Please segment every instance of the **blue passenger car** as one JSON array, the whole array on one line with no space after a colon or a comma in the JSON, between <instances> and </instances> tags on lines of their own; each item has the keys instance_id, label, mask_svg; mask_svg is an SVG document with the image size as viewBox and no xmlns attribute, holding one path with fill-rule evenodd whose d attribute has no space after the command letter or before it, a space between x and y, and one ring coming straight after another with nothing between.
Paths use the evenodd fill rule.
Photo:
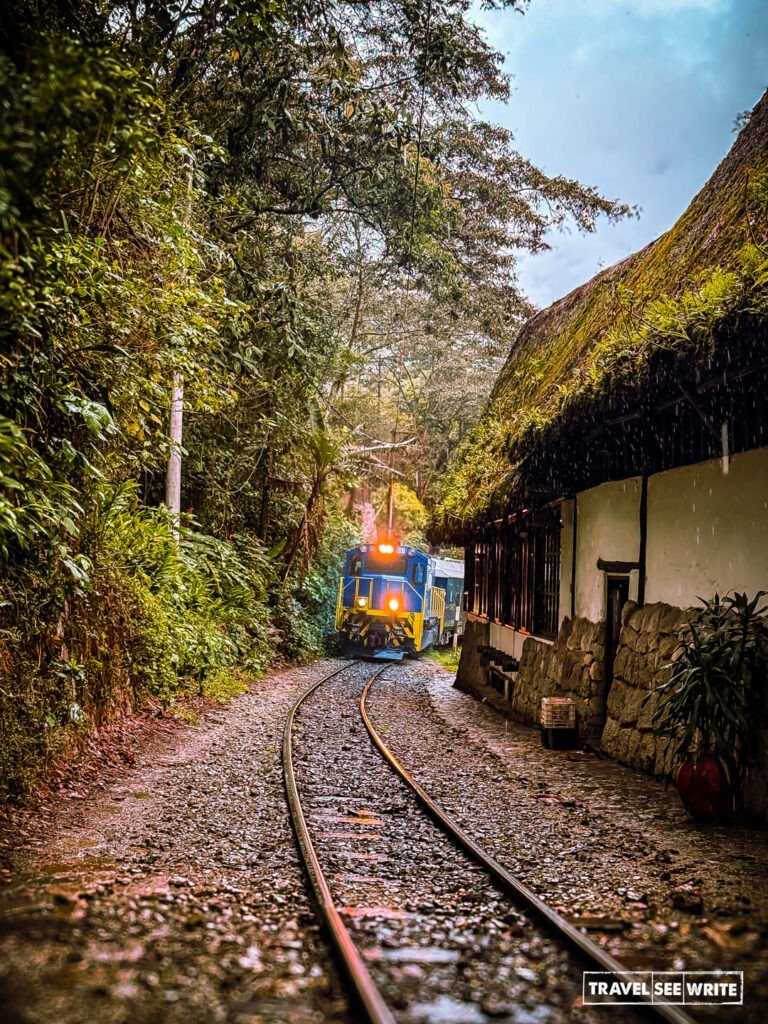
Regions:
<instances>
[{"instance_id":1,"label":"blue passenger car","mask_svg":"<svg viewBox=\"0 0 768 1024\"><path fill-rule=\"evenodd\" d=\"M405 655L415 655L438 642L443 632L445 609L445 591L435 586L435 561L415 548L399 545L396 541L382 540L376 544L357 547L347 552L344 577L340 577L336 613L336 626L342 650L348 654L400 661Z\"/></svg>"},{"instance_id":2,"label":"blue passenger car","mask_svg":"<svg viewBox=\"0 0 768 1024\"><path fill-rule=\"evenodd\" d=\"M433 559L435 572L435 585L445 592L445 602L444 623L439 644L444 645L457 642L463 631L462 603L464 583L464 563L462 559L437 557Z\"/></svg>"}]
</instances>

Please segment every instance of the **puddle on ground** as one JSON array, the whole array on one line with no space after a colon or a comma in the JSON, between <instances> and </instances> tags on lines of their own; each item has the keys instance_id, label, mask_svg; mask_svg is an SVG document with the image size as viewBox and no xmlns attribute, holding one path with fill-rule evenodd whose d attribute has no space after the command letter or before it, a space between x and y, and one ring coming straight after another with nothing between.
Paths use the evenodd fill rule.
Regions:
<instances>
[{"instance_id":1,"label":"puddle on ground","mask_svg":"<svg viewBox=\"0 0 768 1024\"><path fill-rule=\"evenodd\" d=\"M324 832L318 832L318 838L324 841L353 840L360 842L370 842L381 841L381 834L372 832L338 832L326 831Z\"/></svg>"},{"instance_id":2,"label":"puddle on ground","mask_svg":"<svg viewBox=\"0 0 768 1024\"><path fill-rule=\"evenodd\" d=\"M313 813L322 823L347 824L366 826L380 827L382 823L382 819L369 815L358 814L350 815L336 812L322 808L317 810Z\"/></svg>"},{"instance_id":3,"label":"puddle on ground","mask_svg":"<svg viewBox=\"0 0 768 1024\"><path fill-rule=\"evenodd\" d=\"M458 962L462 953L458 950L435 947L402 947L395 949L386 949L381 951L381 959L396 963L412 963L441 965Z\"/></svg>"},{"instance_id":4,"label":"puddle on ground","mask_svg":"<svg viewBox=\"0 0 768 1024\"><path fill-rule=\"evenodd\" d=\"M90 876L105 874L114 875L118 869L116 863L112 858L104 856L84 856L76 860L42 863L35 864L34 871L29 874L33 876L38 875L79 878L86 875Z\"/></svg>"},{"instance_id":5,"label":"puddle on ground","mask_svg":"<svg viewBox=\"0 0 768 1024\"><path fill-rule=\"evenodd\" d=\"M409 1008L407 1020L413 1024L486 1024L487 1018L475 1004L461 1002L443 994L433 1001L428 1003L417 1003Z\"/></svg>"},{"instance_id":6,"label":"puddle on ground","mask_svg":"<svg viewBox=\"0 0 768 1024\"><path fill-rule=\"evenodd\" d=\"M404 920L415 916L406 912L387 907L375 906L348 906L340 909L341 914L348 917L357 917L393 919Z\"/></svg>"},{"instance_id":7,"label":"puddle on ground","mask_svg":"<svg viewBox=\"0 0 768 1024\"><path fill-rule=\"evenodd\" d=\"M112 817L123 812L123 803L108 803L104 805L93 807L89 813L92 815L100 817Z\"/></svg>"},{"instance_id":8,"label":"puddle on ground","mask_svg":"<svg viewBox=\"0 0 768 1024\"><path fill-rule=\"evenodd\" d=\"M112 858L96 856L85 856L73 859L35 863L33 868L19 871L3 894L0 906L0 918L10 918L38 912L50 913L51 908L57 917L74 918L82 915L83 896L113 884L117 875L117 865Z\"/></svg>"},{"instance_id":9,"label":"puddle on ground","mask_svg":"<svg viewBox=\"0 0 768 1024\"><path fill-rule=\"evenodd\" d=\"M101 838L95 838L91 836L79 837L75 835L63 835L48 847L49 856L59 855L64 859L72 857L77 857L80 852L91 850L102 845L103 841ZM33 852L32 856L24 859L39 859ZM42 846L44 841L40 841L35 845ZM28 851L22 849L22 855Z\"/></svg>"}]
</instances>

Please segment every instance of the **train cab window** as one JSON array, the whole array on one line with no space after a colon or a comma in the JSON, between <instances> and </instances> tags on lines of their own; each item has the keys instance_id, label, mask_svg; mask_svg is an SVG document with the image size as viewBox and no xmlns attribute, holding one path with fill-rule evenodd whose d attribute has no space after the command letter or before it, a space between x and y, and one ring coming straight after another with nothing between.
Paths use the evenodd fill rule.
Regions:
<instances>
[{"instance_id":1,"label":"train cab window","mask_svg":"<svg viewBox=\"0 0 768 1024\"><path fill-rule=\"evenodd\" d=\"M355 555L351 560L349 575L357 577L362 575L363 560L361 555Z\"/></svg>"},{"instance_id":2,"label":"train cab window","mask_svg":"<svg viewBox=\"0 0 768 1024\"><path fill-rule=\"evenodd\" d=\"M366 573L393 576L405 576L407 571L408 557L404 554L395 554L379 553L374 549L367 552L365 560Z\"/></svg>"},{"instance_id":3,"label":"train cab window","mask_svg":"<svg viewBox=\"0 0 768 1024\"><path fill-rule=\"evenodd\" d=\"M413 564L411 571L411 577L412 583L416 586L420 586L425 583L426 575L426 567L421 563L418 562Z\"/></svg>"}]
</instances>

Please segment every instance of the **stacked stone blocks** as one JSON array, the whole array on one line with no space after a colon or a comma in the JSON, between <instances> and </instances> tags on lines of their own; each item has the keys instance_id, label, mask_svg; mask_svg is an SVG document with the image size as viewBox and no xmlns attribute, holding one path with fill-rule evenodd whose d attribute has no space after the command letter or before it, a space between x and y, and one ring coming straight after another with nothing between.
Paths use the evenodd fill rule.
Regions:
<instances>
[{"instance_id":1,"label":"stacked stone blocks","mask_svg":"<svg viewBox=\"0 0 768 1024\"><path fill-rule=\"evenodd\" d=\"M555 643L550 645L530 637L524 642L519 672L511 698L511 709L521 720L537 724L540 719L541 698L549 696L570 697L575 701L580 740L596 742L602 729L605 701L605 686L603 665L605 628L603 623L593 623L583 617L564 621Z\"/></svg>"},{"instance_id":2,"label":"stacked stone blocks","mask_svg":"<svg viewBox=\"0 0 768 1024\"><path fill-rule=\"evenodd\" d=\"M652 719L662 699L656 689L665 681L685 624L696 612L660 603L641 606L629 601L623 609L621 631L613 668L613 680L609 688L604 677L605 649L605 625L582 618L565 619L555 642L551 645L529 636L524 642L519 670L509 702L493 700L521 721L539 725L541 697L556 696L571 697L576 703L580 742L588 742L618 761L657 776L671 775L673 768L673 746L667 737L657 736ZM477 691L487 686L487 668L476 647L488 643L489 627L484 621L468 622L457 680L458 687ZM761 737L760 752L747 771L743 796L745 808L752 814L765 815L768 797L768 733Z\"/></svg>"},{"instance_id":3,"label":"stacked stone blocks","mask_svg":"<svg viewBox=\"0 0 768 1024\"><path fill-rule=\"evenodd\" d=\"M602 749L616 759L652 774L663 775L671 770L672 750L668 738L657 736L653 724L653 717L660 703L655 690L667 678L665 666L669 664L678 645L680 633L691 612L661 603L651 604L640 607L629 601L623 609L620 641L614 664L613 680L607 700L607 716L601 742Z\"/></svg>"}]
</instances>

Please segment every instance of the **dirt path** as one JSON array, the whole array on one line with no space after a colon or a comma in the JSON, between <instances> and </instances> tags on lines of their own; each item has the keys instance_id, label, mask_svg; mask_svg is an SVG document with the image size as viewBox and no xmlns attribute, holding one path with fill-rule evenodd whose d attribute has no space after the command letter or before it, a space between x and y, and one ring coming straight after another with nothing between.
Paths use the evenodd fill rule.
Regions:
<instances>
[{"instance_id":1,"label":"dirt path","mask_svg":"<svg viewBox=\"0 0 768 1024\"><path fill-rule=\"evenodd\" d=\"M136 754L136 765L84 799L61 799L59 805L26 817L26 840L15 850L0 898L0 999L6 1024L98 1022L102 1024L197 1022L345 1022L346 1010L307 898L283 794L280 760L281 727L293 697L326 670L326 662L260 680L252 691L206 717L198 727L183 727L145 744Z\"/></svg>"}]
</instances>

